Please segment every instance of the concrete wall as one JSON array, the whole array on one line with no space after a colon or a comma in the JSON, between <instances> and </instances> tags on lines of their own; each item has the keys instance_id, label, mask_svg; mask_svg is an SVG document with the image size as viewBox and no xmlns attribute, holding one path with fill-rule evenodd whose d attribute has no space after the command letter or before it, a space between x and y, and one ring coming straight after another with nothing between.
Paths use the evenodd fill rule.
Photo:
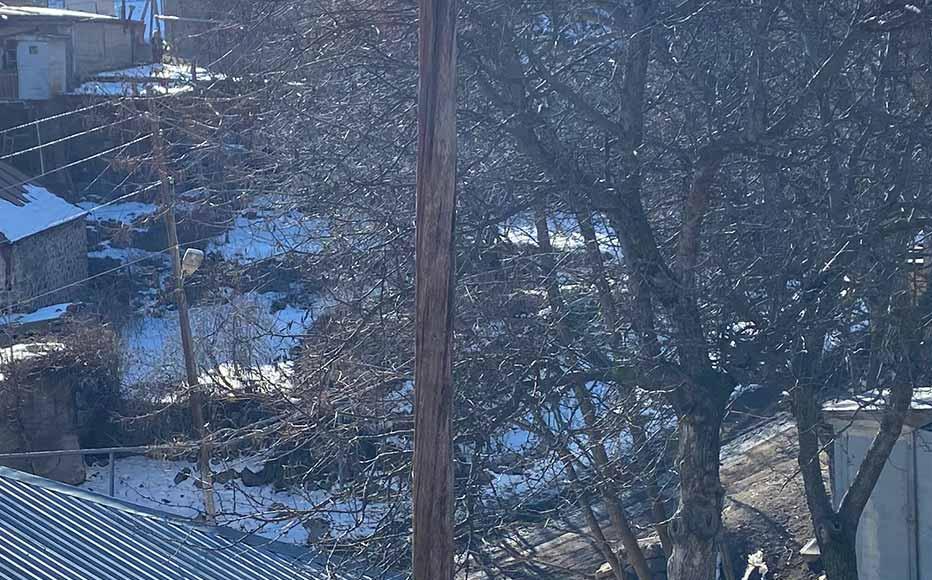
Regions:
<instances>
[{"instance_id":1,"label":"concrete wall","mask_svg":"<svg viewBox=\"0 0 932 580\"><path fill-rule=\"evenodd\" d=\"M918 562L918 577L922 580L932 579L932 433L922 430L915 431L914 446L916 457L916 489L915 494L917 501L917 543L919 551Z\"/></svg>"},{"instance_id":2,"label":"concrete wall","mask_svg":"<svg viewBox=\"0 0 932 580\"><path fill-rule=\"evenodd\" d=\"M10 300L14 302L28 299L79 281L86 278L88 265L87 252L86 227L83 218L65 224L26 238L14 244L11 251L12 263L12 289ZM72 300L79 294L80 288L75 287L38 298L30 303L28 308L18 307L17 310L27 310Z\"/></svg>"},{"instance_id":3,"label":"concrete wall","mask_svg":"<svg viewBox=\"0 0 932 580\"><path fill-rule=\"evenodd\" d=\"M117 22L78 22L73 25L74 73L79 80L96 73L132 67L135 63L145 59L144 49L139 46L141 32L139 26Z\"/></svg>"},{"instance_id":4,"label":"concrete wall","mask_svg":"<svg viewBox=\"0 0 932 580\"><path fill-rule=\"evenodd\" d=\"M859 523L857 541L859 575L861 580L887 580L894 578L905 580L932 580L932 563L927 561L932 555L932 484L930 480L932 465L932 434L911 431L903 434L892 452ZM836 506L854 478L876 433L876 424L862 426L857 422L835 437L835 479L833 483L833 496ZM929 445L917 444L923 436L928 438ZM925 538L924 542L917 541L921 537Z\"/></svg>"}]
</instances>

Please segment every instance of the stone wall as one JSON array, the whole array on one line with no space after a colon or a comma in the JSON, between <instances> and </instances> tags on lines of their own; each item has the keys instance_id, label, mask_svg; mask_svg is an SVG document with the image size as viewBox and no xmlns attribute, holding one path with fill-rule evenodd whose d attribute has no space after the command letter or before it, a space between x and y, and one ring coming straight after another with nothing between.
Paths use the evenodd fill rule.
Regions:
<instances>
[{"instance_id":1,"label":"stone wall","mask_svg":"<svg viewBox=\"0 0 932 580\"><path fill-rule=\"evenodd\" d=\"M80 287L72 287L47 295L39 296L85 279L88 271L86 228L84 219L78 219L26 238L13 245L10 254L12 261L12 289L8 299L14 303L40 296L27 304L16 305L15 310L20 311L32 310L45 306L74 300L80 293Z\"/></svg>"},{"instance_id":2,"label":"stone wall","mask_svg":"<svg viewBox=\"0 0 932 580\"><path fill-rule=\"evenodd\" d=\"M0 452L5 453L80 449L78 434L74 387L67 372L60 372L59 360L54 360L61 352L62 345L40 345L30 354L23 354L25 359L3 365L3 378L0 382ZM57 457L4 460L3 465L73 485L84 482L87 473L81 455L65 455ZM55 370L45 371L45 366Z\"/></svg>"}]
</instances>

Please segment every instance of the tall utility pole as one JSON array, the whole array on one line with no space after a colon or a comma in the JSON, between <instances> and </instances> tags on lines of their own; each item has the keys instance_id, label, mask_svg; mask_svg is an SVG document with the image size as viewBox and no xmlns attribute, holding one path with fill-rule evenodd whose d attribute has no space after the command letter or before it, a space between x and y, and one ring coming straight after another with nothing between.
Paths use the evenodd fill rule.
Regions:
<instances>
[{"instance_id":1,"label":"tall utility pole","mask_svg":"<svg viewBox=\"0 0 932 580\"><path fill-rule=\"evenodd\" d=\"M419 0L419 71L416 228L416 315L413 570L415 580L451 580L453 576L454 532L454 498L452 448L453 385L452 366L456 144L456 0Z\"/></svg>"},{"instance_id":2,"label":"tall utility pole","mask_svg":"<svg viewBox=\"0 0 932 580\"><path fill-rule=\"evenodd\" d=\"M216 510L210 462L210 446L207 440L206 421L204 415L204 397L200 388L186 296L184 289L184 280L174 208L174 183L166 167L164 147L159 118L158 103L151 99L153 154L154 164L160 180L160 196L174 281L174 292L179 318L180 330L192 420L197 435L200 440L198 459L201 482L203 489L206 518L209 523L216 523Z\"/></svg>"}]
</instances>

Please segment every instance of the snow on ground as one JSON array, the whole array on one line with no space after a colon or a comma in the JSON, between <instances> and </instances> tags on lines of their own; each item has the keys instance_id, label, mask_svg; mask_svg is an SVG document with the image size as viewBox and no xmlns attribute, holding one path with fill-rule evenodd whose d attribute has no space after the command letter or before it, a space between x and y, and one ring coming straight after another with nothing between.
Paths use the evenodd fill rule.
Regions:
<instances>
[{"instance_id":1,"label":"snow on ground","mask_svg":"<svg viewBox=\"0 0 932 580\"><path fill-rule=\"evenodd\" d=\"M152 94L165 95L174 95L186 93L193 90L195 82L209 82L225 79L224 75L212 73L205 68L182 64L154 63L124 69L95 73L94 78L73 89L70 94L78 95L131 96Z\"/></svg>"},{"instance_id":2,"label":"snow on ground","mask_svg":"<svg viewBox=\"0 0 932 580\"><path fill-rule=\"evenodd\" d=\"M77 205L87 211L89 221L118 223L122 225L131 226L138 220L154 215L158 211L158 207L152 204L137 202L126 202L107 205L103 205L93 202L82 202Z\"/></svg>"},{"instance_id":3,"label":"snow on ground","mask_svg":"<svg viewBox=\"0 0 932 580\"><path fill-rule=\"evenodd\" d=\"M312 253L320 250L320 240L326 233L320 222L306 217L295 210L278 215L263 212L252 218L236 217L232 228L219 239L210 243L207 250L218 253L225 259L242 264L271 259L289 252Z\"/></svg>"},{"instance_id":4,"label":"snow on ground","mask_svg":"<svg viewBox=\"0 0 932 580\"><path fill-rule=\"evenodd\" d=\"M107 259L115 260L123 264L134 263L149 259L165 261L164 267L167 276L170 266L168 263L169 257L165 254L155 252L151 252L136 248L114 248L108 240L107 242L102 243L100 249L92 251L88 253L88 258Z\"/></svg>"},{"instance_id":5,"label":"snow on ground","mask_svg":"<svg viewBox=\"0 0 932 580\"><path fill-rule=\"evenodd\" d=\"M278 491L272 485L245 487L239 479L231 482L215 485L215 498L218 510L218 523L273 539L298 544L308 543L308 532L301 522L301 518L325 521L331 538L360 538L372 533L384 511L383 506L370 504L363 511L361 502L334 501L328 493L321 490L297 492L290 490ZM124 501L190 518L196 518L203 515L203 496L193 477L182 478L179 474L185 471L196 474L196 465L183 460L166 460L137 456L116 459L115 496ZM80 487L104 495L109 495L110 466L89 466L87 481ZM215 473L248 467L255 472L261 471L262 459L251 459L213 463Z\"/></svg>"},{"instance_id":6,"label":"snow on ground","mask_svg":"<svg viewBox=\"0 0 932 580\"><path fill-rule=\"evenodd\" d=\"M199 366L206 369L216 368L226 364L244 368L258 367L287 359L315 318L315 312L291 305L276 309L276 301L282 297L275 293L258 294L252 293L229 298L217 304L204 304L193 307L190 312ZM177 312L172 311L158 316L154 315L142 316L128 323L121 331L124 359L124 385L131 388L148 382L177 383L184 375L183 357L181 352Z\"/></svg>"},{"instance_id":7,"label":"snow on ground","mask_svg":"<svg viewBox=\"0 0 932 580\"><path fill-rule=\"evenodd\" d=\"M11 363L44 356L50 353L63 349L65 345L61 343L53 342L45 343L28 343L14 344L6 347L0 348L0 365L10 364ZM0 372L0 381L5 380L5 376Z\"/></svg>"},{"instance_id":8,"label":"snow on ground","mask_svg":"<svg viewBox=\"0 0 932 580\"><path fill-rule=\"evenodd\" d=\"M575 217L567 214L561 214L548 219L548 228L553 248L558 251L569 251L583 248L585 243ZM537 245L537 233L533 216L518 216L505 226L503 234L508 240L517 245ZM602 251L609 253L617 258L621 258L621 253L615 237L606 225L599 223L594 223L596 238Z\"/></svg>"},{"instance_id":9,"label":"snow on ground","mask_svg":"<svg viewBox=\"0 0 932 580\"><path fill-rule=\"evenodd\" d=\"M753 448L796 427L791 415L782 414L765 423L754 427L722 446L720 454L724 464L741 459Z\"/></svg>"},{"instance_id":10,"label":"snow on ground","mask_svg":"<svg viewBox=\"0 0 932 580\"><path fill-rule=\"evenodd\" d=\"M125 69L95 73L96 77L102 79L154 79L189 82L195 79L192 73L192 66L182 64L160 63L152 63ZM224 75L217 75L202 67L195 67L197 78L204 81L224 78Z\"/></svg>"},{"instance_id":11,"label":"snow on ground","mask_svg":"<svg viewBox=\"0 0 932 580\"><path fill-rule=\"evenodd\" d=\"M69 309L74 304L70 303L62 303L41 308L33 312L17 314L18 313L6 314L0 315L0 326L6 326L35 324L43 322L50 322L61 318L67 314Z\"/></svg>"},{"instance_id":12,"label":"snow on ground","mask_svg":"<svg viewBox=\"0 0 932 580\"><path fill-rule=\"evenodd\" d=\"M121 96L125 97L146 96L173 96L190 92L194 89L191 85L166 86L159 83L147 81L134 82L126 81L90 81L80 85L67 94L79 96L86 95L112 97Z\"/></svg>"}]
</instances>

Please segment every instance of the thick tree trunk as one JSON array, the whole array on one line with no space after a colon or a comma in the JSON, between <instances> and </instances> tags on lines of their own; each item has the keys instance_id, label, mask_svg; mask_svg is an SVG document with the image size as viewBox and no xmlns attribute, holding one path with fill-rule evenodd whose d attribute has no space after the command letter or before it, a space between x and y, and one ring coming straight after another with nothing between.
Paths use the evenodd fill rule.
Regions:
<instances>
[{"instance_id":1,"label":"thick tree trunk","mask_svg":"<svg viewBox=\"0 0 932 580\"><path fill-rule=\"evenodd\" d=\"M680 505L670 524L670 532L673 545L673 552L668 562L668 576L670 580L714 580L716 576L716 565L722 525L721 518L724 496L724 490L720 482L719 465L721 414L713 402L697 400L693 411L680 418L678 466L680 481Z\"/></svg>"},{"instance_id":2,"label":"thick tree trunk","mask_svg":"<svg viewBox=\"0 0 932 580\"><path fill-rule=\"evenodd\" d=\"M858 569L854 535L840 532L833 533L827 538L822 538L820 550L823 563L828 580L858 580Z\"/></svg>"}]
</instances>

